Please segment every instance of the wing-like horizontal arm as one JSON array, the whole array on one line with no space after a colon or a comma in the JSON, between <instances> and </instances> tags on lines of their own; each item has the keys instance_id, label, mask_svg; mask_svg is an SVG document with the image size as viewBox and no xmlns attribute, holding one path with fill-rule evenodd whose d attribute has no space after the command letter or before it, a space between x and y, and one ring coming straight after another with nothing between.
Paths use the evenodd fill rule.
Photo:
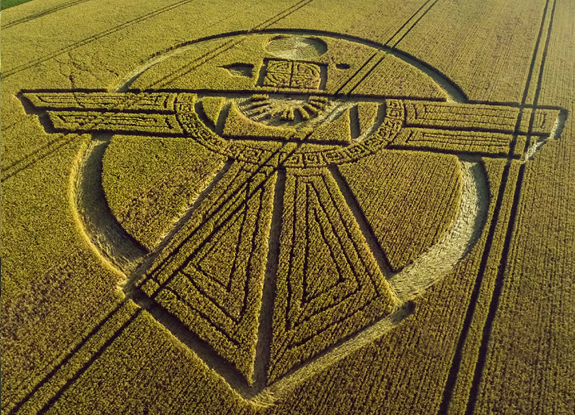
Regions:
<instances>
[{"instance_id":1,"label":"wing-like horizontal arm","mask_svg":"<svg viewBox=\"0 0 575 415\"><path fill-rule=\"evenodd\" d=\"M403 132L390 144L389 148L409 148L425 150L435 150L458 153L469 153L482 155L505 156L513 155L519 158L526 150L527 137L545 138L551 135L560 114L560 109L551 108L531 108L523 109L520 117L520 108L506 105L470 104L461 104L441 102L405 101L405 122Z\"/></svg>"},{"instance_id":2,"label":"wing-like horizontal arm","mask_svg":"<svg viewBox=\"0 0 575 415\"><path fill-rule=\"evenodd\" d=\"M181 125L177 118L177 93L118 93L96 92L59 92L28 92L21 94L33 105L38 109L46 111L55 131L80 133L95 132L103 132L135 134L139 133L178 136L184 135Z\"/></svg>"},{"instance_id":3,"label":"wing-like horizontal arm","mask_svg":"<svg viewBox=\"0 0 575 415\"><path fill-rule=\"evenodd\" d=\"M46 111L53 125L55 131L62 132L71 132L80 133L99 132L122 133L128 134L133 133L143 133L176 136L180 136L184 135L182 128L177 119L175 114L164 114L121 112L72 111Z\"/></svg>"},{"instance_id":4,"label":"wing-like horizontal arm","mask_svg":"<svg viewBox=\"0 0 575 415\"><path fill-rule=\"evenodd\" d=\"M55 91L53 92L25 92L21 95L27 99L38 109L57 109L80 110L141 111L166 112L173 112L175 108L175 103L178 93L119 93L97 92L63 92Z\"/></svg>"}]
</instances>

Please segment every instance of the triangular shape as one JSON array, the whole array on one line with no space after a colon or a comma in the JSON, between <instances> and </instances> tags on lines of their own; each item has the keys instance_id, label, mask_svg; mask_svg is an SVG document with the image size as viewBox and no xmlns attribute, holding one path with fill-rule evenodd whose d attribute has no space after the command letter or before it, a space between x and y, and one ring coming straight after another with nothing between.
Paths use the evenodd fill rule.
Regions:
<instances>
[{"instance_id":1,"label":"triangular shape","mask_svg":"<svg viewBox=\"0 0 575 415\"><path fill-rule=\"evenodd\" d=\"M204 97L201 101L202 108L204 113L207 118L212 124L213 127L217 127L219 116L221 112L225 99L222 97Z\"/></svg>"},{"instance_id":2,"label":"triangular shape","mask_svg":"<svg viewBox=\"0 0 575 415\"><path fill-rule=\"evenodd\" d=\"M233 76L248 77L248 78L253 76L253 72L254 66L253 64L243 63L236 63L227 65L221 67L225 69L229 72L229 74Z\"/></svg>"},{"instance_id":3,"label":"triangular shape","mask_svg":"<svg viewBox=\"0 0 575 415\"><path fill-rule=\"evenodd\" d=\"M390 267L395 272L399 271L410 264L442 239L450 228L459 209L461 194L461 171L459 159L454 155L398 151L387 150L367 157L359 161L338 167L347 184L356 197L357 202L371 228L374 237L384 253ZM406 220L406 218L418 218L418 220ZM369 181L363 177L370 177Z\"/></svg>"},{"instance_id":4,"label":"triangular shape","mask_svg":"<svg viewBox=\"0 0 575 415\"><path fill-rule=\"evenodd\" d=\"M288 170L287 174L280 242L280 258L276 279L276 295L273 313L273 334L269 372L269 381L273 382L304 362L314 357L393 311L397 301L380 270L354 217L329 170L311 171ZM338 278L336 283L329 277L324 281L315 273L322 269L322 263L332 272L337 272ZM315 292L319 294L314 298L305 298L305 287L316 285ZM319 265L318 271L304 265L314 262ZM326 245L331 253L324 256ZM323 257L308 257L315 253ZM316 239L312 244L310 238ZM309 243L313 248L307 249Z\"/></svg>"},{"instance_id":5,"label":"triangular shape","mask_svg":"<svg viewBox=\"0 0 575 415\"><path fill-rule=\"evenodd\" d=\"M144 293L217 352L222 357L230 363L251 383L253 374L263 283L265 271L276 174L273 168L257 166L238 162L232 165L198 207L193 216L176 235L138 284Z\"/></svg>"},{"instance_id":6,"label":"triangular shape","mask_svg":"<svg viewBox=\"0 0 575 415\"><path fill-rule=\"evenodd\" d=\"M214 235L198 252L196 256L197 259L191 262L186 268L194 267L198 271L203 273L206 277L215 281L222 285L228 292L232 274L236 270L237 260L237 255L240 248L240 237L243 231L243 225L245 224L247 208L242 213L236 216L218 230Z\"/></svg>"},{"instance_id":7,"label":"triangular shape","mask_svg":"<svg viewBox=\"0 0 575 415\"><path fill-rule=\"evenodd\" d=\"M357 108L358 106L358 119L360 137L363 134L375 123L379 106L379 104L374 102L359 102Z\"/></svg>"},{"instance_id":8,"label":"triangular shape","mask_svg":"<svg viewBox=\"0 0 575 415\"><path fill-rule=\"evenodd\" d=\"M308 209L307 222L308 235L307 242L307 251L305 259L305 266L304 295L303 302L309 302L337 285L344 277L337 265L333 247L330 247L326 234L332 234L332 230L328 228L323 228L316 209Z\"/></svg>"}]
</instances>

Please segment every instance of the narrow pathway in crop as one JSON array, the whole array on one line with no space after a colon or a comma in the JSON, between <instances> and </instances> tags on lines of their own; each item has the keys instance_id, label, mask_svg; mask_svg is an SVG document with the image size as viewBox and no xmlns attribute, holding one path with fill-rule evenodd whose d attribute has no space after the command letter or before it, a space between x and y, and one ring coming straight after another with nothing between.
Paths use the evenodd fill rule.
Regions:
<instances>
[{"instance_id":1,"label":"narrow pathway in crop","mask_svg":"<svg viewBox=\"0 0 575 415\"><path fill-rule=\"evenodd\" d=\"M488 317L484 326L472 385L470 391L466 414L470 415L474 413L483 371L486 361L487 351L493 323L497 310L505 276L505 268L512 238L525 168L525 163L520 166L518 181L514 183L508 179L514 150L505 167L486 244L479 271L464 322L453 361L445 388L439 414L447 414L453 397L453 393L463 358L463 350L469 334L470 326L473 320L487 266L488 260L493 261L490 257L490 248L494 239L505 192L508 186L515 186L513 190L514 199L505 237L505 241L502 255L500 259L494 289L491 295ZM539 31L533 54L520 107L521 110L517 119L512 146L513 151L516 145L525 108L537 105L547 54L555 10L556 0L547 0L545 6ZM532 130L536 111L532 111L529 122L529 132ZM533 102L528 102L528 97L534 89L535 95ZM541 58L540 68L536 67L537 58ZM550 13L550 19L545 24ZM536 75L538 80L533 82ZM529 133L527 146L529 147Z\"/></svg>"},{"instance_id":2,"label":"narrow pathway in crop","mask_svg":"<svg viewBox=\"0 0 575 415\"><path fill-rule=\"evenodd\" d=\"M2 26L2 30L6 30L12 27L18 26L18 25L30 22L39 18L61 11L69 8L92 0L73 0L68 2L67 2L37 13L12 21Z\"/></svg>"}]
</instances>

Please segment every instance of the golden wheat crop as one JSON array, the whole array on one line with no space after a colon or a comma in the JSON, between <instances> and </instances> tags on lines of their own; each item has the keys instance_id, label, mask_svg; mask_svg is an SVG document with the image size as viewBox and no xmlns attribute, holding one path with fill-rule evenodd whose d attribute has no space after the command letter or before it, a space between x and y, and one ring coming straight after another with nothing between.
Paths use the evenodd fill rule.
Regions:
<instances>
[{"instance_id":1,"label":"golden wheat crop","mask_svg":"<svg viewBox=\"0 0 575 415\"><path fill-rule=\"evenodd\" d=\"M574 323L575 213L575 47L573 2L554 0L409 0L397 3L389 0L193 1L35 0L2 12L1 159L1 399L1 414L339 414L575 414Z\"/></svg>"}]
</instances>

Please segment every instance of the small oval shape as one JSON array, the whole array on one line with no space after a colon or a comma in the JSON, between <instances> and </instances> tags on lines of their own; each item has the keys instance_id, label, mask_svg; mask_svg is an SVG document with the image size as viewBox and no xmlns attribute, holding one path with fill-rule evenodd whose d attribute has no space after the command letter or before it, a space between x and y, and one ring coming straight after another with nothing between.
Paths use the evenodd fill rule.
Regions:
<instances>
[{"instance_id":1,"label":"small oval shape","mask_svg":"<svg viewBox=\"0 0 575 415\"><path fill-rule=\"evenodd\" d=\"M276 36L270 40L265 49L272 56L285 59L296 60L309 60L320 56L327 51L327 45L323 40L316 38L312 38L297 36Z\"/></svg>"}]
</instances>

